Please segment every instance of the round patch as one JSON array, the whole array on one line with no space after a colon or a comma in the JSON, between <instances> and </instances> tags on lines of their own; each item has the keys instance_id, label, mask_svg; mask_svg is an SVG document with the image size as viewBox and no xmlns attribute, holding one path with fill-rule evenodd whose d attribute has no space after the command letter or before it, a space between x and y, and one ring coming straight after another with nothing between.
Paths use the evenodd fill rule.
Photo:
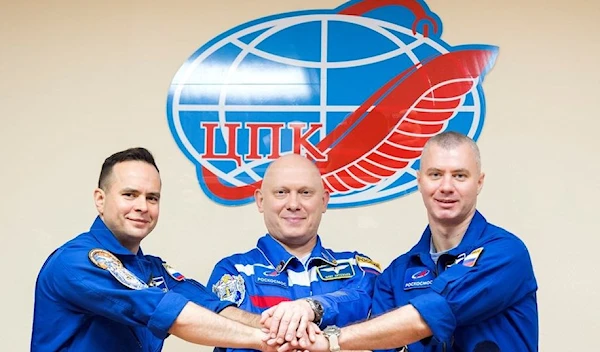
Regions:
<instances>
[{"instance_id":1,"label":"round patch","mask_svg":"<svg viewBox=\"0 0 600 352\"><path fill-rule=\"evenodd\" d=\"M119 259L111 253L105 250L101 249L92 249L88 254L89 259L97 266L103 269L107 270L112 267L123 267L123 266Z\"/></svg>"}]
</instances>

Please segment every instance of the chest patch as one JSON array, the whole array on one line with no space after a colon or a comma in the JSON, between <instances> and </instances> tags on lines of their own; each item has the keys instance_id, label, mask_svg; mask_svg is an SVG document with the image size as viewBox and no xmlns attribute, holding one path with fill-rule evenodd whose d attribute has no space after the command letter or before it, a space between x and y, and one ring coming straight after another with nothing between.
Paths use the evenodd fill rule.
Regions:
<instances>
[{"instance_id":1,"label":"chest patch","mask_svg":"<svg viewBox=\"0 0 600 352\"><path fill-rule=\"evenodd\" d=\"M414 267L406 270L405 274L404 283L403 287L405 291L413 289L423 288L427 288L431 285L433 281L434 275L431 270L425 267Z\"/></svg>"},{"instance_id":2,"label":"chest patch","mask_svg":"<svg viewBox=\"0 0 600 352\"><path fill-rule=\"evenodd\" d=\"M169 289L163 276L160 276L156 277L152 277L149 284L150 287L156 287L160 288L163 292L168 292Z\"/></svg>"},{"instance_id":3,"label":"chest patch","mask_svg":"<svg viewBox=\"0 0 600 352\"><path fill-rule=\"evenodd\" d=\"M288 288L288 280L287 275L276 270L269 268L258 267L254 266L254 283L261 285L274 285L283 287Z\"/></svg>"},{"instance_id":4,"label":"chest patch","mask_svg":"<svg viewBox=\"0 0 600 352\"><path fill-rule=\"evenodd\" d=\"M464 266L471 267L475 266L476 263L484 249L483 247L479 247L471 252L471 253L464 258L463 263Z\"/></svg>"},{"instance_id":5,"label":"chest patch","mask_svg":"<svg viewBox=\"0 0 600 352\"><path fill-rule=\"evenodd\" d=\"M350 278L355 275L354 267L350 264L346 263L340 263L336 266L332 266L326 265L317 267L317 272L322 281L327 281L343 279Z\"/></svg>"}]
</instances>

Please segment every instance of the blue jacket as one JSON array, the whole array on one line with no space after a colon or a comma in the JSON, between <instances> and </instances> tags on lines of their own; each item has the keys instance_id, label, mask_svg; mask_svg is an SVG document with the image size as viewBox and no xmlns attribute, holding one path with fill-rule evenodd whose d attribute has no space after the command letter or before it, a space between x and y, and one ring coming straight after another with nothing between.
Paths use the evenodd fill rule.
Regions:
<instances>
[{"instance_id":1,"label":"blue jacket","mask_svg":"<svg viewBox=\"0 0 600 352\"><path fill-rule=\"evenodd\" d=\"M48 257L39 274L36 285L31 351L160 351L169 329L187 302L192 301L217 313L231 303L222 301L199 283L185 278L164 263L160 258L143 254L141 249L135 255L122 246L98 216L89 231L80 235L65 244ZM135 277L128 276L121 270L114 275L93 263L89 256L93 249L101 249L112 253ZM136 289L128 287L138 282L136 276L144 287Z\"/></svg>"},{"instance_id":2,"label":"blue jacket","mask_svg":"<svg viewBox=\"0 0 600 352\"><path fill-rule=\"evenodd\" d=\"M208 282L207 286L223 300L236 303L241 309L258 314L280 302L310 297L321 302L324 308L324 315L320 326L335 325L342 326L367 318L370 312L374 283L381 270L380 265L364 255L357 252L334 252L321 246L321 239L317 235L317 242L309 257L306 267L270 235L266 235L258 240L257 247L243 254L236 254L221 260L214 269Z\"/></svg>"},{"instance_id":3,"label":"blue jacket","mask_svg":"<svg viewBox=\"0 0 600 352\"><path fill-rule=\"evenodd\" d=\"M408 346L408 352L525 352L538 350L538 320L536 294L537 285L528 251L522 241L512 234L501 228L488 223L480 213L476 212L460 244L448 253L441 256L436 266L430 256L431 233L428 226L420 241L407 253L395 259L377 280L373 302L373 316L407 304L412 304L419 312L432 331L433 336Z\"/></svg>"}]
</instances>

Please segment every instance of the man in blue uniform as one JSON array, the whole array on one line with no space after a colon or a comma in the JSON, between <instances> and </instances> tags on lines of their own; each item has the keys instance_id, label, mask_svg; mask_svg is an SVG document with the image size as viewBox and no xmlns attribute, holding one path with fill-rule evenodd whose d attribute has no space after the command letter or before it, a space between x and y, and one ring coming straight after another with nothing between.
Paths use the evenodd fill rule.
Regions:
<instances>
[{"instance_id":1,"label":"man in blue uniform","mask_svg":"<svg viewBox=\"0 0 600 352\"><path fill-rule=\"evenodd\" d=\"M31 351L160 351L167 334L173 334L194 343L238 347L263 348L262 338L266 335L259 330L230 319L257 324L259 317L244 312L219 299L202 285L193 280L186 278L157 257L143 254L139 244L154 228L158 220L161 183L158 169L151 154L143 148L133 148L115 154L106 159L102 167L98 187L94 192L94 199L99 215L92 224L90 231L77 236L51 254L41 269L36 283L33 328Z\"/></svg>"},{"instance_id":2,"label":"man in blue uniform","mask_svg":"<svg viewBox=\"0 0 600 352\"><path fill-rule=\"evenodd\" d=\"M528 250L521 240L507 231L489 223L476 209L476 200L484 182L484 175L481 171L479 150L471 139L455 132L445 132L430 139L424 147L418 179L418 185L427 211L429 223L420 240L409 252L398 257L377 280L373 302L373 320L343 328L327 327L310 348L313 352L334 351L340 347L345 350L397 348L404 345L409 352L530 352L538 350L538 320L536 294L537 286Z\"/></svg>"},{"instance_id":3,"label":"man in blue uniform","mask_svg":"<svg viewBox=\"0 0 600 352\"><path fill-rule=\"evenodd\" d=\"M243 254L236 254L221 260L216 266L207 284L223 301L234 303L241 308L253 313L262 313L262 321L279 342L294 341L313 333L316 328L312 323L323 326L334 324L343 326L367 318L371 307L371 298L375 280L381 271L380 265L359 252L336 252L324 247L317 233L322 215L326 210L330 194L324 189L319 170L311 161L299 155L292 154L281 157L272 163L266 171L261 187L254 193L259 212L263 213L268 234L258 240L257 247Z\"/></svg>"}]
</instances>

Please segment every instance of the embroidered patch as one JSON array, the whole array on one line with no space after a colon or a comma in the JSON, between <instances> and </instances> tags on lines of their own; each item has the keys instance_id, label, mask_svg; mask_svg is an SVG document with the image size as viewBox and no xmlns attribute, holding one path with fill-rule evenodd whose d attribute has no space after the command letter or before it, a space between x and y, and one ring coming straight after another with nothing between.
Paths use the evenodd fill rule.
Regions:
<instances>
[{"instance_id":1,"label":"embroidered patch","mask_svg":"<svg viewBox=\"0 0 600 352\"><path fill-rule=\"evenodd\" d=\"M356 259L357 265L363 269L371 269L381 274L382 270L381 264L367 257L356 255Z\"/></svg>"},{"instance_id":2,"label":"embroidered patch","mask_svg":"<svg viewBox=\"0 0 600 352\"><path fill-rule=\"evenodd\" d=\"M132 289L139 290L148 288L148 285L142 281L140 279L127 269L123 267L114 269L109 267L107 270L121 283L127 287Z\"/></svg>"},{"instance_id":3,"label":"embroidered patch","mask_svg":"<svg viewBox=\"0 0 600 352\"><path fill-rule=\"evenodd\" d=\"M471 253L464 258L462 266L471 267L475 266L476 263L484 248L483 247L479 247L471 252Z\"/></svg>"},{"instance_id":4,"label":"embroidered patch","mask_svg":"<svg viewBox=\"0 0 600 352\"><path fill-rule=\"evenodd\" d=\"M413 289L422 288L426 288L432 285L434 276L432 272L428 268L424 267L414 267L406 270L405 274L404 283L404 289L405 291Z\"/></svg>"},{"instance_id":5,"label":"embroidered patch","mask_svg":"<svg viewBox=\"0 0 600 352\"><path fill-rule=\"evenodd\" d=\"M92 249L88 254L89 259L92 263L101 268L107 270L110 266L119 267L123 267L123 266L119 259L111 253L105 250L101 249Z\"/></svg>"},{"instance_id":6,"label":"embroidered patch","mask_svg":"<svg viewBox=\"0 0 600 352\"><path fill-rule=\"evenodd\" d=\"M163 292L168 292L168 287L165 280L163 276L158 276L160 277L152 277L148 285L150 286L148 287L156 287L160 288Z\"/></svg>"},{"instance_id":7,"label":"embroidered patch","mask_svg":"<svg viewBox=\"0 0 600 352\"><path fill-rule=\"evenodd\" d=\"M353 265L347 264L338 264L337 266L333 266L325 265L317 267L317 272L322 281L329 281L348 278L353 277L355 273Z\"/></svg>"},{"instance_id":8,"label":"embroidered patch","mask_svg":"<svg viewBox=\"0 0 600 352\"><path fill-rule=\"evenodd\" d=\"M170 276L177 281L184 281L185 279L185 277L175 269L169 265L165 262L162 263L162 264L165 269Z\"/></svg>"},{"instance_id":9,"label":"embroidered patch","mask_svg":"<svg viewBox=\"0 0 600 352\"><path fill-rule=\"evenodd\" d=\"M460 253L462 254L458 255L454 261L455 262L449 263L451 264L446 265L446 270L454 265L461 263L465 258L466 257L465 253Z\"/></svg>"},{"instance_id":10,"label":"embroidered patch","mask_svg":"<svg viewBox=\"0 0 600 352\"><path fill-rule=\"evenodd\" d=\"M288 279L286 275L275 270L271 268L263 268L254 266L255 273L254 276L254 280L256 284L267 284L280 286L284 287L288 287Z\"/></svg>"},{"instance_id":11,"label":"embroidered patch","mask_svg":"<svg viewBox=\"0 0 600 352\"><path fill-rule=\"evenodd\" d=\"M212 286L212 291L218 296L220 300L225 301L229 301L234 303L238 306L242 303L245 297L246 290L245 287L245 281L241 275L236 275L224 274L219 281Z\"/></svg>"},{"instance_id":12,"label":"embroidered patch","mask_svg":"<svg viewBox=\"0 0 600 352\"><path fill-rule=\"evenodd\" d=\"M109 271L114 278L126 287L137 290L148 288L148 285L142 281L130 271L126 269L118 258L108 251L101 249L92 249L88 254L90 261L102 269Z\"/></svg>"}]
</instances>

